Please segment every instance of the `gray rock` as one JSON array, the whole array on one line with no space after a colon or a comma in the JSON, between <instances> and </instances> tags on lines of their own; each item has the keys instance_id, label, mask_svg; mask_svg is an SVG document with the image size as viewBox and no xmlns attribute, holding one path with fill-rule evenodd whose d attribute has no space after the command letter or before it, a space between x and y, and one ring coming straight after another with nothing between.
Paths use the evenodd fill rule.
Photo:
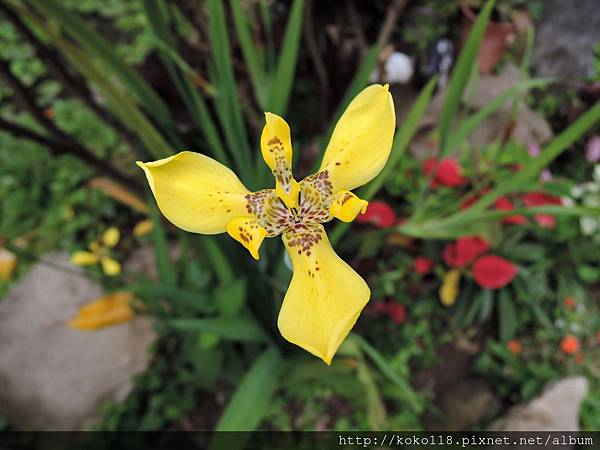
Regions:
<instances>
[{"instance_id":1,"label":"gray rock","mask_svg":"<svg viewBox=\"0 0 600 450\"><path fill-rule=\"evenodd\" d=\"M137 318L129 322L93 332L84 332L70 329L65 322L75 316L79 308L87 302L103 294L101 287L88 279L75 267L71 265L67 254L52 254L45 257L53 264L37 263L30 271L0 303L0 413L21 428L37 430L72 430L86 428L96 417L97 407L102 400L122 400L132 389L132 375L144 371L149 361L148 347L156 338L149 318Z\"/></svg>"},{"instance_id":2,"label":"gray rock","mask_svg":"<svg viewBox=\"0 0 600 450\"><path fill-rule=\"evenodd\" d=\"M517 406L509 410L505 416L493 422L489 427L489 431L579 431L579 412L581 403L588 391L588 382L586 378L579 376L565 378L554 383L549 384L541 395L526 404Z\"/></svg>"},{"instance_id":3,"label":"gray rock","mask_svg":"<svg viewBox=\"0 0 600 450\"><path fill-rule=\"evenodd\" d=\"M593 75L593 49L600 39L600 17L598 0L544 0L542 8L542 15L536 29L536 38L533 55L533 63L537 75L569 78L576 77L585 77Z\"/></svg>"}]
</instances>

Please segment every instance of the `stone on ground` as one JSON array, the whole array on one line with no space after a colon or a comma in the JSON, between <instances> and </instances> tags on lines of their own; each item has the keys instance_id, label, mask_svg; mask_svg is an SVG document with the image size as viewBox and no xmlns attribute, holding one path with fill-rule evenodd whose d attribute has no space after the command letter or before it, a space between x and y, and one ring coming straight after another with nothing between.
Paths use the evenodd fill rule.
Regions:
<instances>
[{"instance_id":1,"label":"stone on ground","mask_svg":"<svg viewBox=\"0 0 600 450\"><path fill-rule=\"evenodd\" d=\"M519 405L509 410L505 416L493 422L489 427L489 431L579 431L579 414L581 403L587 394L588 390L588 382L586 378L579 376L568 377L548 385L540 396L523 405Z\"/></svg>"},{"instance_id":2,"label":"stone on ground","mask_svg":"<svg viewBox=\"0 0 600 450\"><path fill-rule=\"evenodd\" d=\"M132 390L132 375L145 371L149 362L148 346L155 340L151 319L138 317L130 322L91 332L73 330L67 326L67 321L75 316L81 306L103 294L101 287L84 276L80 270L69 263L68 254L50 254L43 259L53 264L37 263L0 303L0 414L18 427L33 430L73 430L87 428L97 417L98 405L105 400L121 400Z\"/></svg>"}]
</instances>

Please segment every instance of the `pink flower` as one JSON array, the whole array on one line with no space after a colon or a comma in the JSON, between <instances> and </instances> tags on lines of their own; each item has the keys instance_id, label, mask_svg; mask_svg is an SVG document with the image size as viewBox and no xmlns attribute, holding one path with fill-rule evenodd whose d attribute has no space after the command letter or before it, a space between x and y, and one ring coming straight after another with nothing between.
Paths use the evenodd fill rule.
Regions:
<instances>
[{"instance_id":1,"label":"pink flower","mask_svg":"<svg viewBox=\"0 0 600 450\"><path fill-rule=\"evenodd\" d=\"M417 273L421 275L425 275L429 273L433 265L433 261L423 256L417 256L419 257L415 258L414 265L414 269Z\"/></svg>"},{"instance_id":2,"label":"pink flower","mask_svg":"<svg viewBox=\"0 0 600 450\"><path fill-rule=\"evenodd\" d=\"M440 185L448 187L454 187L462 185L467 181L461 176L462 168L456 159L452 158L446 158L438 162L437 158L430 158L425 161L423 166L425 175L428 176L433 172L432 187L437 187Z\"/></svg>"},{"instance_id":3,"label":"pink flower","mask_svg":"<svg viewBox=\"0 0 600 450\"><path fill-rule=\"evenodd\" d=\"M588 141L586 145L586 158L588 162L595 163L600 162L600 135L593 135Z\"/></svg>"},{"instance_id":4,"label":"pink flower","mask_svg":"<svg viewBox=\"0 0 600 450\"><path fill-rule=\"evenodd\" d=\"M473 266L472 273L475 280L481 287L488 289L497 289L508 285L518 273L518 267L501 257L493 255L487 255L478 259Z\"/></svg>"},{"instance_id":5,"label":"pink flower","mask_svg":"<svg viewBox=\"0 0 600 450\"><path fill-rule=\"evenodd\" d=\"M393 208L385 202L381 201L374 201L369 203L366 213L357 215L356 222L366 224L371 224L378 228L388 228L396 224L396 214Z\"/></svg>"}]
</instances>

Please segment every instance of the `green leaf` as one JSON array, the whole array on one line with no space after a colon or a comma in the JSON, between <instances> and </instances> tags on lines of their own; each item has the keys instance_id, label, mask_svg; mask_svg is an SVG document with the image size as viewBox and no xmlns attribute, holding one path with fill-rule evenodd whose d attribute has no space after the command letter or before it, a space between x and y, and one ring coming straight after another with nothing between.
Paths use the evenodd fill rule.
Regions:
<instances>
[{"instance_id":1,"label":"green leaf","mask_svg":"<svg viewBox=\"0 0 600 450\"><path fill-rule=\"evenodd\" d=\"M514 337L518 328L518 321L515 307L509 295L508 290L502 289L499 294L499 330L500 340L505 342Z\"/></svg>"},{"instance_id":2,"label":"green leaf","mask_svg":"<svg viewBox=\"0 0 600 450\"><path fill-rule=\"evenodd\" d=\"M136 283L127 286L127 289L132 291L141 298L153 298L151 299L163 298L192 307L198 311L207 312L215 309L208 304L208 299L206 295L192 290L182 288L164 283L148 282Z\"/></svg>"},{"instance_id":3,"label":"green leaf","mask_svg":"<svg viewBox=\"0 0 600 450\"><path fill-rule=\"evenodd\" d=\"M220 317L201 319L174 319L167 321L168 325L177 330L188 332L207 332L212 333L224 339L237 341L256 342L263 342L268 341L268 337L253 318L248 316L238 316L234 317Z\"/></svg>"},{"instance_id":4,"label":"green leaf","mask_svg":"<svg viewBox=\"0 0 600 450\"><path fill-rule=\"evenodd\" d=\"M217 306L223 316L228 317L237 315L244 305L246 300L246 287L247 283L245 278L240 278L227 285L217 288L214 298Z\"/></svg>"},{"instance_id":5,"label":"green leaf","mask_svg":"<svg viewBox=\"0 0 600 450\"><path fill-rule=\"evenodd\" d=\"M488 23L490 14L494 5L494 0L488 0L479 13L471 31L462 49L452 73L440 117L440 123L439 132L440 138L441 158L448 153L448 139L451 122L455 117L460 105L470 74L473 68L477 63L477 56L480 45L482 39Z\"/></svg>"},{"instance_id":6,"label":"green leaf","mask_svg":"<svg viewBox=\"0 0 600 450\"><path fill-rule=\"evenodd\" d=\"M276 69L269 92L268 110L280 115L285 115L287 108L296 66L302 28L303 10L303 0L294 0L292 4L278 60Z\"/></svg>"},{"instance_id":7,"label":"green leaf","mask_svg":"<svg viewBox=\"0 0 600 450\"><path fill-rule=\"evenodd\" d=\"M405 400L409 402L415 411L421 411L422 409L418 397L408 382L400 376L381 354L376 349L366 342L363 338L356 334L352 333L351 337L365 354L374 362L384 376L397 385L403 392Z\"/></svg>"},{"instance_id":8,"label":"green leaf","mask_svg":"<svg viewBox=\"0 0 600 450\"><path fill-rule=\"evenodd\" d=\"M204 99L192 81L198 74L182 59L173 47L175 44L166 12L169 7L163 0L142 0L142 5L148 22L155 35L155 39L160 52L160 55L170 77L177 89L183 102L207 140L209 151L224 164L231 164L225 151L218 130L211 116Z\"/></svg>"},{"instance_id":9,"label":"green leaf","mask_svg":"<svg viewBox=\"0 0 600 450\"><path fill-rule=\"evenodd\" d=\"M534 178L557 157L571 145L581 137L592 127L596 125L600 122L600 102L597 102L594 106L589 109L551 142L536 158L532 158L523 168L510 179L498 186L482 198L473 206L468 211L475 208L474 212L490 205L500 196L508 193L517 191L530 180Z\"/></svg>"},{"instance_id":10,"label":"green leaf","mask_svg":"<svg viewBox=\"0 0 600 450\"><path fill-rule=\"evenodd\" d=\"M246 14L243 10L242 3L238 0L230 0L229 4L233 14L234 23L240 44L243 56L250 75L250 77L259 106L263 109L267 109L267 86L265 70L261 64L262 58L260 52L253 43Z\"/></svg>"},{"instance_id":11,"label":"green leaf","mask_svg":"<svg viewBox=\"0 0 600 450\"><path fill-rule=\"evenodd\" d=\"M211 80L218 90L215 101L216 110L225 135L228 147L234 158L238 171L246 182L252 181L250 150L240 102L237 93L232 61L231 52L223 4L220 0L208 0L206 3L208 15L208 32L211 44L211 52L216 76Z\"/></svg>"},{"instance_id":12,"label":"green leaf","mask_svg":"<svg viewBox=\"0 0 600 450\"><path fill-rule=\"evenodd\" d=\"M265 415L283 374L283 361L276 347L270 347L259 356L242 380L218 422L215 431L252 431L256 429ZM215 446L216 441L213 440L210 449L224 448Z\"/></svg>"},{"instance_id":13,"label":"green leaf","mask_svg":"<svg viewBox=\"0 0 600 450\"><path fill-rule=\"evenodd\" d=\"M459 145L470 136L481 123L484 120L499 109L511 98L524 93L533 88L547 85L551 80L539 79L523 81L519 83L497 96L482 108L461 122L456 131L451 134L448 139L446 154L452 153L456 148Z\"/></svg>"},{"instance_id":14,"label":"green leaf","mask_svg":"<svg viewBox=\"0 0 600 450\"><path fill-rule=\"evenodd\" d=\"M172 285L176 285L177 276L174 265L170 258L168 244L166 234L161 222L159 212L152 199L150 200L151 210L151 215L154 225L152 233L152 240L154 245L155 255L155 262L157 271L162 282Z\"/></svg>"}]
</instances>

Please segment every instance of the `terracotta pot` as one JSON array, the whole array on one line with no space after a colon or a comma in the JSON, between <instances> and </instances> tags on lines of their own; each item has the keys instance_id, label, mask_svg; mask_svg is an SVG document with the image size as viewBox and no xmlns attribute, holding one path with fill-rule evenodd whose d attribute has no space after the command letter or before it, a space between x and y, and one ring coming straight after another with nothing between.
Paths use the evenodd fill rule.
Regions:
<instances>
[{"instance_id":1,"label":"terracotta pot","mask_svg":"<svg viewBox=\"0 0 600 450\"><path fill-rule=\"evenodd\" d=\"M490 21L487 26L478 53L478 71L483 74L490 73L503 56L508 45L514 41L516 33L516 26L511 22L494 22ZM476 19L477 15L465 2L461 2L461 7L463 14L463 18L461 26L461 46L465 42L468 35L471 30Z\"/></svg>"}]
</instances>

